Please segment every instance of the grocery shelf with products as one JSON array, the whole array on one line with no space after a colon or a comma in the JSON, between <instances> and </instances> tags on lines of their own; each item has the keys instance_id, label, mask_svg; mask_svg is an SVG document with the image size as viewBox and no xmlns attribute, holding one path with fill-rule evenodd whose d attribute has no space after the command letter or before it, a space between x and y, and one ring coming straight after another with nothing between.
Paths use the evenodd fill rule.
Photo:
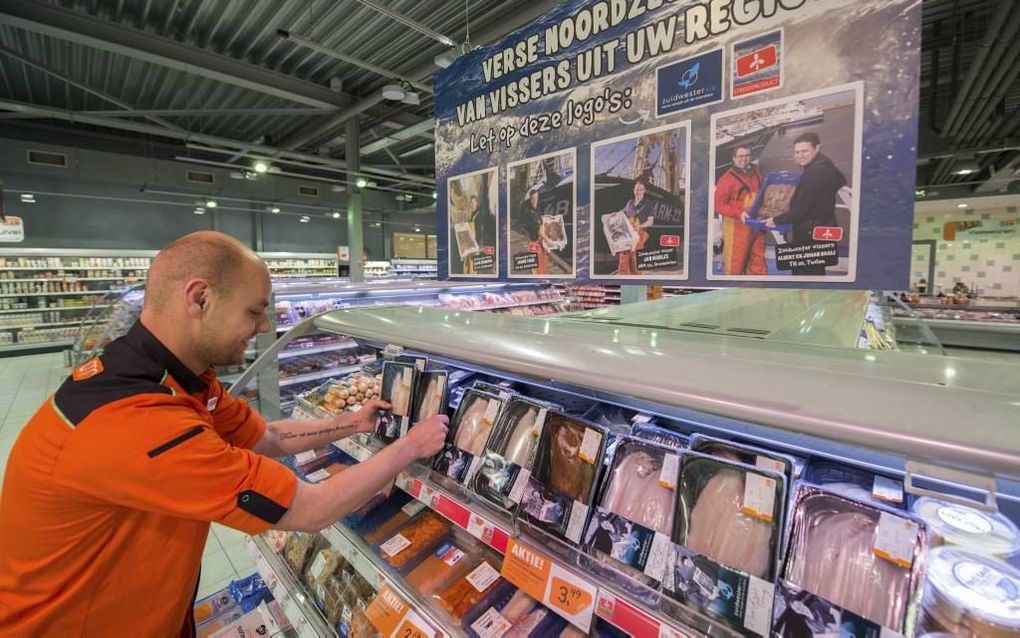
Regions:
<instances>
[{"instance_id":1,"label":"grocery shelf with products","mask_svg":"<svg viewBox=\"0 0 1020 638\"><path fill-rule=\"evenodd\" d=\"M363 274L366 279L384 279L392 276L391 271L391 263L388 261L367 261L363 266Z\"/></svg>"},{"instance_id":2,"label":"grocery shelf with products","mask_svg":"<svg viewBox=\"0 0 1020 638\"><path fill-rule=\"evenodd\" d=\"M264 252L259 254L266 263L274 280L278 279L337 278L339 274L337 256L329 253Z\"/></svg>"},{"instance_id":3,"label":"grocery shelf with products","mask_svg":"<svg viewBox=\"0 0 1020 638\"><path fill-rule=\"evenodd\" d=\"M965 299L967 304L952 303L955 297L935 298L923 298L913 303L906 304L890 297L887 305L891 310L894 322L903 342L924 343L934 335L942 345L963 348L1012 352L1020 352L1020 303L1013 299Z\"/></svg>"},{"instance_id":4,"label":"grocery shelf with products","mask_svg":"<svg viewBox=\"0 0 1020 638\"><path fill-rule=\"evenodd\" d=\"M1015 565L1020 547L1020 442L1011 431L1019 382L1008 365L857 348L870 296L865 292L728 290L699 294L700 311L679 298L540 319L398 307L348 309L317 315L276 343L247 374L275 366L275 352L312 330L334 333L387 353L425 360L423 378L442 373L449 385L443 411L452 416L448 445L433 464L415 464L397 479L402 492L441 516L449 534L466 534L500 555L500 577L585 632L595 623L607 623L633 636L782 634L806 595L830 618L852 619L862 631L911 633L916 621L924 631L955 631L965 625L1014 630L1017 621L998 614L986 591L944 578L955 568L989 569L1007 582L1020 583ZM344 440L338 448L358 462L372 456L387 440L374 436ZM353 407L336 388L326 388L310 411L317 414ZM411 605L426 617L442 616L442 606L434 599ZM431 395L411 381L412 411ZM834 560L822 561L835 539L847 550ZM372 564L383 570L387 561L373 545ZM857 585L877 578L882 594ZM564 598L548 597L553 576ZM362 379L382 383L375 368ZM783 400L795 390L797 403Z\"/></svg>"},{"instance_id":5,"label":"grocery shelf with products","mask_svg":"<svg viewBox=\"0 0 1020 638\"><path fill-rule=\"evenodd\" d=\"M27 349L42 351L63 348L72 344L80 328L90 324L95 316L123 291L144 280L154 251L119 251L51 249L0 249L0 354L21 354Z\"/></svg>"},{"instance_id":6,"label":"grocery shelf with products","mask_svg":"<svg viewBox=\"0 0 1020 638\"><path fill-rule=\"evenodd\" d=\"M390 261L390 272L392 276L400 278L407 277L422 279L436 279L438 270L436 259L405 259L395 258Z\"/></svg>"},{"instance_id":7,"label":"grocery shelf with products","mask_svg":"<svg viewBox=\"0 0 1020 638\"><path fill-rule=\"evenodd\" d=\"M582 284L572 284L568 286L569 294L575 297L584 309L588 309L614 305L619 305L621 301L620 285Z\"/></svg>"}]
</instances>

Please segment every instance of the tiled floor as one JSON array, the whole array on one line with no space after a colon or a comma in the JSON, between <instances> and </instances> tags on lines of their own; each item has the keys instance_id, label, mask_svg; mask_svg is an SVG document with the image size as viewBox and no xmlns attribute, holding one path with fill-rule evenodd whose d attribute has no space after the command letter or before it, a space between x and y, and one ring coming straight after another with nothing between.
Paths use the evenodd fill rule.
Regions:
<instances>
[{"instance_id":1,"label":"tiled floor","mask_svg":"<svg viewBox=\"0 0 1020 638\"><path fill-rule=\"evenodd\" d=\"M69 372L63 365L63 355L58 353L7 358L0 358L0 477L3 476L10 451L23 426L48 396L57 389ZM218 591L232 580L255 573L254 565L245 552L244 545L245 534L214 524L204 552L199 597Z\"/></svg>"}]
</instances>

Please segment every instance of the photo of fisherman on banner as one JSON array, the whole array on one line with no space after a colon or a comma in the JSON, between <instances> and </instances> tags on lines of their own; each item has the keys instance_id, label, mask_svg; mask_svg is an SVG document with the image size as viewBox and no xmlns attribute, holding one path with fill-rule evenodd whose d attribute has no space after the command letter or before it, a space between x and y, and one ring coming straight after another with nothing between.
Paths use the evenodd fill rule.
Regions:
<instances>
[{"instance_id":1,"label":"photo of fisherman on banner","mask_svg":"<svg viewBox=\"0 0 1020 638\"><path fill-rule=\"evenodd\" d=\"M861 84L855 83L713 115L711 161L715 176L709 203L710 223L709 279L767 279L785 281L853 281L855 277L859 194L862 105Z\"/></svg>"},{"instance_id":2,"label":"photo of fisherman on banner","mask_svg":"<svg viewBox=\"0 0 1020 638\"><path fill-rule=\"evenodd\" d=\"M591 279L638 278L654 280L687 278L687 250L686 233L689 204L688 174L690 134L689 123L683 122L598 142L592 144L591 210Z\"/></svg>"},{"instance_id":3,"label":"photo of fisherman on banner","mask_svg":"<svg viewBox=\"0 0 1020 638\"><path fill-rule=\"evenodd\" d=\"M497 277L498 259L497 223L498 207L498 169L493 168L453 177L448 180L448 228L449 236L448 265L450 277Z\"/></svg>"},{"instance_id":4,"label":"photo of fisherman on banner","mask_svg":"<svg viewBox=\"0 0 1020 638\"><path fill-rule=\"evenodd\" d=\"M542 278L575 278L575 251L576 185L575 175L576 155L575 149L569 149L508 164L507 198L509 259L509 278L537 277Z\"/></svg>"}]
</instances>

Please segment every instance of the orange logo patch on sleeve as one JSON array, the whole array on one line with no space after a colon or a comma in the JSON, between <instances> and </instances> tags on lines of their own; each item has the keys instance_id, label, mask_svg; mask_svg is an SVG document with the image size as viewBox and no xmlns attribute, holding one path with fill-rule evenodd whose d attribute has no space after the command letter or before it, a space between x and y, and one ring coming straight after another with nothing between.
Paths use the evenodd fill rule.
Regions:
<instances>
[{"instance_id":1,"label":"orange logo patch on sleeve","mask_svg":"<svg viewBox=\"0 0 1020 638\"><path fill-rule=\"evenodd\" d=\"M103 372L104 367L101 361L98 357L93 357L73 370L72 377L74 381L79 381L91 378Z\"/></svg>"}]
</instances>

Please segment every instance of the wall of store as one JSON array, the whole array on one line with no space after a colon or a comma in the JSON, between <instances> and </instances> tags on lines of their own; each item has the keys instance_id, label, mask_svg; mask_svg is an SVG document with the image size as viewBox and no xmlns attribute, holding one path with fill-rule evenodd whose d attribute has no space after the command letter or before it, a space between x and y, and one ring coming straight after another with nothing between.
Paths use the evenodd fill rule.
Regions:
<instances>
[{"instance_id":1,"label":"wall of store","mask_svg":"<svg viewBox=\"0 0 1020 638\"><path fill-rule=\"evenodd\" d=\"M936 244L935 277L931 290L936 292L940 284L945 291L951 290L956 283L961 281L971 289L976 287L982 297L1020 297L1020 195L968 200L969 208L962 210L956 208L957 202L949 201L939 205L918 205L914 227L914 241L934 240ZM962 237L950 242L943 237L945 222L950 221L967 221L973 219L998 225L1001 220L1012 220L1013 233L989 239L970 239ZM915 246L912 258L912 284L927 276L927 247Z\"/></svg>"},{"instance_id":2,"label":"wall of store","mask_svg":"<svg viewBox=\"0 0 1020 638\"><path fill-rule=\"evenodd\" d=\"M330 209L346 210L346 194L332 192L327 184L271 175L252 181L231 179L227 169L11 140L0 139L0 179L8 190L7 213L25 219L26 241L6 247L125 249L157 249L180 235L198 230L216 228L255 248L257 223L261 223L263 252L335 252L337 245L347 245L346 221L325 216ZM393 232L411 230L416 223L424 229L434 229L435 214L400 212L391 192L365 192L363 242L372 258L388 258L386 237ZM56 168L27 164L27 149L64 153L68 156L68 168ZM220 204L215 214L195 215L192 208L197 194L215 195ZM211 187L188 182L185 175L189 169L212 173L216 182ZM302 224L297 216L262 212L267 201L279 202L284 211L310 215L311 221ZM319 197L297 196L297 185L313 185L319 187ZM23 204L13 191L35 192L36 204ZM195 197L181 195L195 192Z\"/></svg>"}]
</instances>

